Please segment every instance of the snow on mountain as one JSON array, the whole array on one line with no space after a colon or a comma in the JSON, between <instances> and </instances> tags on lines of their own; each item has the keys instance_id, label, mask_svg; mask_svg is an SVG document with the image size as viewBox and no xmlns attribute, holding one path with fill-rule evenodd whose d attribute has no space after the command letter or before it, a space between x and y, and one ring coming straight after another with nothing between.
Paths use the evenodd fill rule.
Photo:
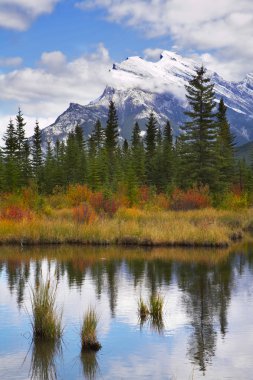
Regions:
<instances>
[{"instance_id":1,"label":"snow on mountain","mask_svg":"<svg viewBox=\"0 0 253 380\"><path fill-rule=\"evenodd\" d=\"M185 119L184 112L187 106L185 95L185 86L197 67L200 63L188 58L184 58L174 52L164 51L158 62L151 62L138 57L131 57L118 64L114 64L108 75L108 85L101 96L87 105L82 105L71 103L69 107L63 114L59 116L53 124L43 130L43 142L50 140L54 142L57 138L61 140L66 138L68 133L79 123L82 127L86 136L90 134L97 119L100 119L104 126L106 122L109 100L115 101L119 117L120 133L123 138L130 138L132 126L136 120L140 123L142 129L145 130L145 124L151 109L155 114L162 128L168 118L171 122L176 136L178 132L180 125ZM242 82L229 82L225 80L215 72L207 71L214 84L217 102L222 96L228 108L228 114L231 125L239 143L253 139L253 73L247 75Z\"/></svg>"}]
</instances>

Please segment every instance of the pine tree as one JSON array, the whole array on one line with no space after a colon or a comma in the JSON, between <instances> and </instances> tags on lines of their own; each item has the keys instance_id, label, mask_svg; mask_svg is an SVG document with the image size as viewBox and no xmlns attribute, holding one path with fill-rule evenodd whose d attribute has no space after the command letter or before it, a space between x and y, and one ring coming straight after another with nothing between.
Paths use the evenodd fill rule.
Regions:
<instances>
[{"instance_id":1,"label":"pine tree","mask_svg":"<svg viewBox=\"0 0 253 380\"><path fill-rule=\"evenodd\" d=\"M37 183L40 189L41 186L42 178L43 159L42 148L42 139L41 132L38 121L36 121L33 138L32 139L32 145L31 149L32 157L32 166L33 174Z\"/></svg>"},{"instance_id":2,"label":"pine tree","mask_svg":"<svg viewBox=\"0 0 253 380\"><path fill-rule=\"evenodd\" d=\"M209 185L213 190L217 184L217 164L215 151L217 138L217 128L214 121L215 116L213 111L215 107L214 96L214 85L210 83L210 78L206 77L206 69L202 66L201 68L196 70L196 74L190 79L189 83L186 87L187 94L186 95L189 105L190 110L184 113L188 116L188 121L181 127L182 133L180 137L180 171L182 185L187 186L191 186L195 184Z\"/></svg>"},{"instance_id":3,"label":"pine tree","mask_svg":"<svg viewBox=\"0 0 253 380\"><path fill-rule=\"evenodd\" d=\"M117 112L113 101L110 101L108 115L108 117L105 132L105 145L107 152L111 155L115 152L118 145L118 139L119 135L118 126L118 121Z\"/></svg>"},{"instance_id":4,"label":"pine tree","mask_svg":"<svg viewBox=\"0 0 253 380\"><path fill-rule=\"evenodd\" d=\"M24 121L23 115L20 108L19 107L18 113L16 117L16 128L17 144L17 148L18 156L19 160L20 158L22 159L24 151L25 135L25 128L26 124Z\"/></svg>"},{"instance_id":5,"label":"pine tree","mask_svg":"<svg viewBox=\"0 0 253 380\"><path fill-rule=\"evenodd\" d=\"M86 154L85 150L86 146L82 128L78 125L75 128L74 137L75 135L76 153L76 176L75 181L79 183L84 183L85 179L87 176L87 165Z\"/></svg>"},{"instance_id":6,"label":"pine tree","mask_svg":"<svg viewBox=\"0 0 253 380\"><path fill-rule=\"evenodd\" d=\"M47 147L45 159L44 168L44 174L43 172L44 181L43 186L44 184L44 191L47 193L52 193L56 183L55 182L55 163L53 151L50 140L47 143Z\"/></svg>"},{"instance_id":7,"label":"pine tree","mask_svg":"<svg viewBox=\"0 0 253 380\"><path fill-rule=\"evenodd\" d=\"M174 180L175 174L175 158L176 160L173 144L173 140L172 129L169 121L167 121L166 125L165 125L163 133L162 152L162 170L160 174L162 178L162 187L164 191L168 190L171 187Z\"/></svg>"},{"instance_id":8,"label":"pine tree","mask_svg":"<svg viewBox=\"0 0 253 380\"><path fill-rule=\"evenodd\" d=\"M92 134L94 141L96 151L96 155L104 146L105 140L105 131L102 127L100 120L96 120L98 121L95 123L93 134Z\"/></svg>"},{"instance_id":9,"label":"pine tree","mask_svg":"<svg viewBox=\"0 0 253 380\"><path fill-rule=\"evenodd\" d=\"M109 107L108 116L105 132L105 147L107 159L107 170L108 174L107 177L109 181L109 184L112 184L112 186L115 186L115 181L117 181L115 177L116 173L115 169L118 168L118 140L119 136L118 125L118 119L116 109L113 101L110 101Z\"/></svg>"},{"instance_id":10,"label":"pine tree","mask_svg":"<svg viewBox=\"0 0 253 380\"><path fill-rule=\"evenodd\" d=\"M145 156L146 166L145 164L147 183L150 185L154 184L156 175L155 160L155 156L157 144L157 134L158 132L157 121L155 117L153 112L151 112L146 125L145 147Z\"/></svg>"},{"instance_id":11,"label":"pine tree","mask_svg":"<svg viewBox=\"0 0 253 380\"><path fill-rule=\"evenodd\" d=\"M234 179L235 162L234 161L234 150L235 148L234 137L231 132L229 123L227 119L226 112L227 114L227 108L224 103L224 99L221 99L219 104L218 111L216 117L217 117L218 137L217 141L218 151L218 161L219 175L220 185L222 186L221 190L227 190L232 183Z\"/></svg>"},{"instance_id":12,"label":"pine tree","mask_svg":"<svg viewBox=\"0 0 253 380\"><path fill-rule=\"evenodd\" d=\"M32 177L32 164L30 156L30 146L28 141L27 140L24 142L23 151L24 151L22 163L22 184L27 186Z\"/></svg>"},{"instance_id":13,"label":"pine tree","mask_svg":"<svg viewBox=\"0 0 253 380\"><path fill-rule=\"evenodd\" d=\"M17 189L19 182L19 168L17 162L17 146L18 148L16 132L12 119L10 121L3 139L5 143L3 155L4 157L4 163L5 173L4 177L5 181L5 186L8 191L13 191Z\"/></svg>"},{"instance_id":14,"label":"pine tree","mask_svg":"<svg viewBox=\"0 0 253 380\"><path fill-rule=\"evenodd\" d=\"M140 186L141 185L145 183L145 154L144 145L142 140L140 128L138 122L136 122L133 128L131 140L131 150L132 164L133 170L136 180L136 185Z\"/></svg>"}]
</instances>

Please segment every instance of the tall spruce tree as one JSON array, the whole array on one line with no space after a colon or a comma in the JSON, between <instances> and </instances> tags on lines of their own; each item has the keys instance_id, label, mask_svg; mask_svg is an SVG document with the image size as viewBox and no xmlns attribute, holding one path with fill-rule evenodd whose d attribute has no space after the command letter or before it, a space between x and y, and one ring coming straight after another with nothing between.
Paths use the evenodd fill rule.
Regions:
<instances>
[{"instance_id":1,"label":"tall spruce tree","mask_svg":"<svg viewBox=\"0 0 253 380\"><path fill-rule=\"evenodd\" d=\"M162 178L162 186L164 191L169 190L171 187L174 180L175 174L175 162L176 158L173 145L173 137L171 125L169 121L167 121L166 125L165 125L163 133L162 152L162 170L160 174Z\"/></svg>"},{"instance_id":2,"label":"tall spruce tree","mask_svg":"<svg viewBox=\"0 0 253 380\"><path fill-rule=\"evenodd\" d=\"M132 166L136 177L137 185L141 186L144 182L145 184L145 153L144 146L141 135L141 131L138 122L136 122L134 126L132 131L131 142L131 146Z\"/></svg>"},{"instance_id":3,"label":"tall spruce tree","mask_svg":"<svg viewBox=\"0 0 253 380\"><path fill-rule=\"evenodd\" d=\"M107 166L108 176L107 176L109 183L114 187L117 180L115 177L116 173L116 168L118 168L118 159L119 161L118 152L119 154L118 145L119 132L118 127L118 120L117 113L114 102L110 100L107 123L105 130L105 147L107 159Z\"/></svg>"},{"instance_id":4,"label":"tall spruce tree","mask_svg":"<svg viewBox=\"0 0 253 380\"><path fill-rule=\"evenodd\" d=\"M229 123L227 119L227 108L222 97L219 103L218 111L216 117L217 117L218 137L217 143L218 149L218 160L219 176L220 184L223 189L220 190L227 190L234 180L235 168L235 157L234 159L235 152L235 148L234 137L231 132Z\"/></svg>"},{"instance_id":5,"label":"tall spruce tree","mask_svg":"<svg viewBox=\"0 0 253 380\"><path fill-rule=\"evenodd\" d=\"M186 87L186 96L190 109L185 113L188 118L187 122L181 127L182 133L180 137L180 172L182 185L187 186L191 186L195 184L209 185L211 189L215 189L217 184L217 161L216 157L217 127L215 123L215 115L213 111L215 107L214 96L214 86L206 75L206 70L203 66L197 70L194 76L190 79L189 83Z\"/></svg>"},{"instance_id":6,"label":"tall spruce tree","mask_svg":"<svg viewBox=\"0 0 253 380\"><path fill-rule=\"evenodd\" d=\"M105 131L102 127L100 120L97 120L95 124L94 129L92 134L94 141L95 146L96 154L98 154L100 150L104 147L105 139Z\"/></svg>"},{"instance_id":7,"label":"tall spruce tree","mask_svg":"<svg viewBox=\"0 0 253 380\"><path fill-rule=\"evenodd\" d=\"M5 183L5 187L8 191L12 191L16 190L19 185L19 181L20 175L19 167L17 161L17 151L18 147L17 138L15 127L12 120L10 120L5 134L3 139L5 144L3 151L5 175L4 174Z\"/></svg>"},{"instance_id":8,"label":"tall spruce tree","mask_svg":"<svg viewBox=\"0 0 253 380\"><path fill-rule=\"evenodd\" d=\"M39 187L40 188L42 180L43 160L42 147L42 138L38 120L36 122L34 130L34 134L32 140L31 155L32 153L32 169L34 177Z\"/></svg>"},{"instance_id":9,"label":"tall spruce tree","mask_svg":"<svg viewBox=\"0 0 253 380\"><path fill-rule=\"evenodd\" d=\"M106 149L109 154L109 155L113 154L116 150L118 146L118 136L119 138L118 121L117 112L113 101L110 101L108 115L108 117L105 132L105 145Z\"/></svg>"},{"instance_id":10,"label":"tall spruce tree","mask_svg":"<svg viewBox=\"0 0 253 380\"><path fill-rule=\"evenodd\" d=\"M157 121L153 112L151 112L148 119L146 126L145 147L145 157L146 165L145 163L146 175L147 182L149 185L153 185L155 181L156 173L155 157L157 145L157 134L158 132Z\"/></svg>"}]
</instances>

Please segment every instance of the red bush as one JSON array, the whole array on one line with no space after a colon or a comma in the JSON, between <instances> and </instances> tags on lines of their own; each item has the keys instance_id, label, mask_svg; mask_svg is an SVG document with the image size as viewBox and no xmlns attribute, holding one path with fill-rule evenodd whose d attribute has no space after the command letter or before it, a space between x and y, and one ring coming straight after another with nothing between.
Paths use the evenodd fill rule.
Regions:
<instances>
[{"instance_id":1,"label":"red bush","mask_svg":"<svg viewBox=\"0 0 253 380\"><path fill-rule=\"evenodd\" d=\"M179 189L176 189L173 193L171 199L171 209L174 210L186 210L201 209L209 207L211 204L208 187L199 187L201 188L196 188L188 189L187 191L183 191Z\"/></svg>"},{"instance_id":2,"label":"red bush","mask_svg":"<svg viewBox=\"0 0 253 380\"><path fill-rule=\"evenodd\" d=\"M104 199L103 209L105 213L111 217L116 213L119 208L120 205L119 202L113 199L106 199L105 201Z\"/></svg>"},{"instance_id":3,"label":"red bush","mask_svg":"<svg viewBox=\"0 0 253 380\"><path fill-rule=\"evenodd\" d=\"M78 223L81 223L90 224L95 221L96 217L96 213L95 212L89 204L85 203L82 204L78 206L73 209L73 216L74 220Z\"/></svg>"},{"instance_id":4,"label":"red bush","mask_svg":"<svg viewBox=\"0 0 253 380\"><path fill-rule=\"evenodd\" d=\"M100 192L95 192L90 195L89 202L90 204L96 212L101 212L99 211L103 210L104 199L104 195Z\"/></svg>"},{"instance_id":5,"label":"red bush","mask_svg":"<svg viewBox=\"0 0 253 380\"><path fill-rule=\"evenodd\" d=\"M18 206L9 206L4 208L3 208L1 212L1 218L4 219L16 221L20 221L24 219L31 219L32 215L30 211L22 208Z\"/></svg>"}]
</instances>

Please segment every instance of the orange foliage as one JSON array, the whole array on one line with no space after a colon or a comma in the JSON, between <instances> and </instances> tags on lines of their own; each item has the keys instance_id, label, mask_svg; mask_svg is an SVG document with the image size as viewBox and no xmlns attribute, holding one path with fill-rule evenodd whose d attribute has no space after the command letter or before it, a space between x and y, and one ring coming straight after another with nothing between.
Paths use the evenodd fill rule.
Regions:
<instances>
[{"instance_id":1,"label":"orange foliage","mask_svg":"<svg viewBox=\"0 0 253 380\"><path fill-rule=\"evenodd\" d=\"M161 209L164 210L168 210L170 206L170 203L168 198L165 194L161 193L157 195L154 200L156 206Z\"/></svg>"},{"instance_id":2,"label":"orange foliage","mask_svg":"<svg viewBox=\"0 0 253 380\"><path fill-rule=\"evenodd\" d=\"M95 212L89 204L85 203L83 203L73 209L73 216L74 220L78 223L92 224L95 220L96 218L96 214Z\"/></svg>"},{"instance_id":3,"label":"orange foliage","mask_svg":"<svg viewBox=\"0 0 253 380\"><path fill-rule=\"evenodd\" d=\"M90 205L91 205L96 212L100 212L103 208L104 200L104 195L100 192L94 192L96 193L91 193L89 200Z\"/></svg>"},{"instance_id":4,"label":"orange foliage","mask_svg":"<svg viewBox=\"0 0 253 380\"><path fill-rule=\"evenodd\" d=\"M171 209L176 210L185 210L201 209L209 207L211 204L211 199L210 199L208 187L204 187L188 189L187 191L183 191L179 189L176 189L173 193L171 199Z\"/></svg>"},{"instance_id":5,"label":"orange foliage","mask_svg":"<svg viewBox=\"0 0 253 380\"><path fill-rule=\"evenodd\" d=\"M111 217L113 217L115 213L116 213L119 208L120 205L118 201L114 199L107 199L104 201L103 208L104 212Z\"/></svg>"},{"instance_id":6,"label":"orange foliage","mask_svg":"<svg viewBox=\"0 0 253 380\"><path fill-rule=\"evenodd\" d=\"M4 208L1 211L1 218L4 219L16 221L20 221L24 219L31 219L32 217L32 215L30 211L22 208L21 207L12 205Z\"/></svg>"},{"instance_id":7,"label":"orange foliage","mask_svg":"<svg viewBox=\"0 0 253 380\"><path fill-rule=\"evenodd\" d=\"M90 189L89 189L87 185L82 185L79 184L75 185L71 185L68 187L67 194L67 198L72 206L77 206L83 202L85 202L89 201L90 198L92 193Z\"/></svg>"}]
</instances>

